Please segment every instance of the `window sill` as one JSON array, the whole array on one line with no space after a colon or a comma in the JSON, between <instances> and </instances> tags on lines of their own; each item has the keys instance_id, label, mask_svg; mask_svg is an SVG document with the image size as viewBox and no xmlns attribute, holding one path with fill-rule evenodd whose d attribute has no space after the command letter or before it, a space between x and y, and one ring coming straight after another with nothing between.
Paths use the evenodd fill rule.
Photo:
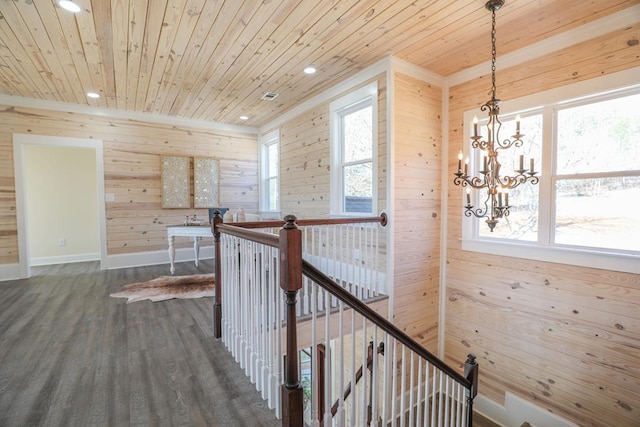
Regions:
<instances>
[{"instance_id":1,"label":"window sill","mask_svg":"<svg viewBox=\"0 0 640 427\"><path fill-rule=\"evenodd\" d=\"M632 255L601 251L589 250L572 247L551 246L547 247L524 242L515 243L502 241L477 239L473 240L462 239L462 249L468 251L547 262L564 264L623 272L635 274L640 274L640 253Z\"/></svg>"}]
</instances>

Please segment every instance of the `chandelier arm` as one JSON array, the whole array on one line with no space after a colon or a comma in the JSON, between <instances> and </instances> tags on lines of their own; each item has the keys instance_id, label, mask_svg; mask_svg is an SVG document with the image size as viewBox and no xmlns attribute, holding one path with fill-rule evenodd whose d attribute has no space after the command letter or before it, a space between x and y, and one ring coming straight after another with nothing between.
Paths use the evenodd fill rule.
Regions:
<instances>
[{"instance_id":1,"label":"chandelier arm","mask_svg":"<svg viewBox=\"0 0 640 427\"><path fill-rule=\"evenodd\" d=\"M530 172L528 172L529 177L524 174L519 174L512 177L508 176L503 177L501 181L501 186L504 188L514 189L520 185L528 182L535 185L539 182L539 177L534 175L530 175Z\"/></svg>"},{"instance_id":2,"label":"chandelier arm","mask_svg":"<svg viewBox=\"0 0 640 427\"><path fill-rule=\"evenodd\" d=\"M480 207L476 207L469 205L466 206L465 216L469 217L474 216L478 218L486 217L489 213L490 210L488 204L488 197L484 202L484 208Z\"/></svg>"},{"instance_id":3,"label":"chandelier arm","mask_svg":"<svg viewBox=\"0 0 640 427\"><path fill-rule=\"evenodd\" d=\"M501 150L510 149L508 148L514 147L518 148L523 146L523 141L520 139L515 139L505 138L507 139L497 141L497 146L495 147L496 151L500 149Z\"/></svg>"},{"instance_id":4,"label":"chandelier arm","mask_svg":"<svg viewBox=\"0 0 640 427\"><path fill-rule=\"evenodd\" d=\"M483 151L490 151L491 147L489 142L484 140L478 139L472 141L472 147L475 148L479 149Z\"/></svg>"},{"instance_id":5,"label":"chandelier arm","mask_svg":"<svg viewBox=\"0 0 640 427\"><path fill-rule=\"evenodd\" d=\"M475 189L479 189L488 188L489 186L486 179L482 179L478 177L470 177L461 175L460 176L456 176L453 181L455 185L458 185L464 187L468 186Z\"/></svg>"}]
</instances>

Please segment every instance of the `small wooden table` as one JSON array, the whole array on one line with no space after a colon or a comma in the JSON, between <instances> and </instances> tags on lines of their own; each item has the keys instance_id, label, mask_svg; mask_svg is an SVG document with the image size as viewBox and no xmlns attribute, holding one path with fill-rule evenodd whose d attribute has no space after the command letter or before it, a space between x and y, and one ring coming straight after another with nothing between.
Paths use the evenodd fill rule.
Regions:
<instances>
[{"instance_id":1,"label":"small wooden table","mask_svg":"<svg viewBox=\"0 0 640 427\"><path fill-rule=\"evenodd\" d=\"M212 231L210 225L196 226L173 225L171 226L167 226L167 233L168 247L170 262L170 271L173 276L175 270L174 263L175 257L174 236L189 237L193 238L194 244L195 265L198 266L200 241L204 237L213 237Z\"/></svg>"}]
</instances>

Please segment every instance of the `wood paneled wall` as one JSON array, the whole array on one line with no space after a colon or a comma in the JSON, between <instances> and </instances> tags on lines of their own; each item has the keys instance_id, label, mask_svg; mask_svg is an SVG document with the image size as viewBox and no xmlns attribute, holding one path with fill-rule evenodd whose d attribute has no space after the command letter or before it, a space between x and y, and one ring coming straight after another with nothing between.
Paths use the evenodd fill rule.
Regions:
<instances>
[{"instance_id":1,"label":"wood paneled wall","mask_svg":"<svg viewBox=\"0 0 640 427\"><path fill-rule=\"evenodd\" d=\"M319 218L328 216L330 212L330 104L331 100L307 111L280 126L280 169L281 211L282 215L293 214L300 218ZM377 179L378 203L377 207L378 213L386 208L386 187L387 137L386 133L387 125L386 115L387 105L386 79L382 76L377 78L378 90L378 174ZM334 97L339 98L347 93ZM364 86L372 81L359 86Z\"/></svg>"},{"instance_id":2,"label":"wood paneled wall","mask_svg":"<svg viewBox=\"0 0 640 427\"><path fill-rule=\"evenodd\" d=\"M395 164L393 169L395 184L394 217L395 231L393 292L394 296L394 322L432 351L436 350L438 327L438 305L440 234L441 114L441 89L401 74L395 74L394 79L395 92L392 109L395 121L394 150ZM329 101L304 113L280 127L281 147L280 162L281 210L283 215L292 213L300 217L323 217L330 213L330 132ZM378 123L379 136L378 155L378 209L385 209L387 188L386 83L384 77L378 79L379 94Z\"/></svg>"},{"instance_id":3,"label":"wood paneled wall","mask_svg":"<svg viewBox=\"0 0 640 427\"><path fill-rule=\"evenodd\" d=\"M478 355L480 366L480 392L497 402L504 403L505 391L510 392L583 426L638 426L640 416L640 276L596 269L480 254L461 250L461 226L462 220L461 189L451 184L448 202L446 341L446 360L457 365L470 351ZM640 30L639 24L511 68L497 71L500 99L511 99L638 66ZM448 167L451 178L457 166L457 153L462 148L463 112L485 103L489 81L484 77L450 88Z\"/></svg>"},{"instance_id":4,"label":"wood paneled wall","mask_svg":"<svg viewBox=\"0 0 640 427\"><path fill-rule=\"evenodd\" d=\"M440 88L402 74L394 73L393 111L394 119L394 140L392 149L394 154L394 251L394 302L393 321L415 339L434 353L437 348L439 305L440 219L442 133L441 129L442 93Z\"/></svg>"},{"instance_id":5,"label":"wood paneled wall","mask_svg":"<svg viewBox=\"0 0 640 427\"><path fill-rule=\"evenodd\" d=\"M209 216L206 209L161 209L161 196L160 155L170 155L214 157L220 159L220 204L233 210L242 208L249 212L258 212L258 158L257 135L215 131L208 129L185 126L177 126L107 117L5 106L0 106L0 202L0 264L18 263L18 251L12 137L13 133L98 139L103 140L105 193L114 193L116 202L106 202L107 244L109 255L163 250L167 248L166 225L183 223L185 215L197 214L201 219ZM188 245L188 239L183 238L183 245Z\"/></svg>"}]
</instances>

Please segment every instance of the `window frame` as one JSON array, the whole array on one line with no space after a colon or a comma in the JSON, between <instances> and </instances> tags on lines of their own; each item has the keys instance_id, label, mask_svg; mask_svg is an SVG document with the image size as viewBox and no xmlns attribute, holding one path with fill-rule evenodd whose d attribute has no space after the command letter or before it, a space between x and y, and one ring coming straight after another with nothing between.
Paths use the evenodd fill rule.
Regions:
<instances>
[{"instance_id":1,"label":"window frame","mask_svg":"<svg viewBox=\"0 0 640 427\"><path fill-rule=\"evenodd\" d=\"M277 147L278 165L279 167L281 158L280 147L280 138L279 129L260 136L260 204L259 208L261 215L279 217L280 211L280 171L278 170L275 176L269 176L269 148L274 145ZM270 181L276 180L276 186L278 190L275 209L269 209L270 189Z\"/></svg>"},{"instance_id":2,"label":"window frame","mask_svg":"<svg viewBox=\"0 0 640 427\"><path fill-rule=\"evenodd\" d=\"M536 241L519 241L502 238L480 237L478 233L479 227L485 226L483 220L462 215L462 249L475 252L603 269L640 274L640 251L624 251L605 248L581 247L555 243L555 207L553 201L555 197L555 184L559 177L563 179L570 175L556 175L556 159L557 141L554 140L558 109L640 93L640 83L637 77L629 70L527 96L502 103L500 116L503 121L518 114L524 116L538 113L542 113L542 164L540 170L538 217L538 235ZM484 118L485 114L478 108L464 112L464 135L471 135L471 122L474 115ZM468 138L463 143L463 152L465 156L469 155L472 159L470 166L473 170L475 163ZM466 193L462 190L459 198L462 202L460 208L466 203ZM585 174L580 174L580 179L585 178ZM608 174L614 176L615 172Z\"/></svg>"},{"instance_id":3,"label":"window frame","mask_svg":"<svg viewBox=\"0 0 640 427\"><path fill-rule=\"evenodd\" d=\"M348 217L361 217L375 215L377 211L378 199L377 183L378 151L378 86L376 81L362 87L330 103L330 157L331 161L330 192L330 212L331 216ZM344 162L344 145L342 127L342 118L348 114L370 106L372 111L372 152L370 161L372 166L372 208L370 212L344 212L344 182L343 173L344 167L356 164L369 163L363 160Z\"/></svg>"}]
</instances>

